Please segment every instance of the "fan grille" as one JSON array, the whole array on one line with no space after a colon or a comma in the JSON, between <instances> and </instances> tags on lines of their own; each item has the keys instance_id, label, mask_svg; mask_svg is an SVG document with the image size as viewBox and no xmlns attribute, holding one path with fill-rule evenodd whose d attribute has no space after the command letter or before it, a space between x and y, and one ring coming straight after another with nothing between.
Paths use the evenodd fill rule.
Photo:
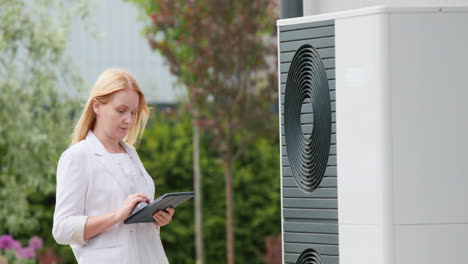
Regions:
<instances>
[{"instance_id":1,"label":"fan grille","mask_svg":"<svg viewBox=\"0 0 468 264\"><path fill-rule=\"evenodd\" d=\"M284 103L284 126L286 148L291 169L295 180L300 189L305 192L313 192L320 184L327 166L330 149L330 143L332 126L331 107L328 83L326 72L321 59L316 49L309 45L303 45L296 52L291 63L287 78ZM301 121L301 111L303 107L303 103L310 100L313 111L313 128L311 134L304 134Z\"/></svg>"},{"instance_id":2,"label":"fan grille","mask_svg":"<svg viewBox=\"0 0 468 264\"><path fill-rule=\"evenodd\" d=\"M296 264L323 264L322 260L319 253L314 250L309 248L309 249L304 250L297 260Z\"/></svg>"}]
</instances>

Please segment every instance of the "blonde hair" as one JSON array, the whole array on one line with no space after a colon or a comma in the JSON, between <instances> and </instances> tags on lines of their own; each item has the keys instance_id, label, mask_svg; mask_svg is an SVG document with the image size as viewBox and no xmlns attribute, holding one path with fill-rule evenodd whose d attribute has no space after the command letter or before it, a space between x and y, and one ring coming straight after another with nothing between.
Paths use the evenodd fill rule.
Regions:
<instances>
[{"instance_id":1,"label":"blonde hair","mask_svg":"<svg viewBox=\"0 0 468 264\"><path fill-rule=\"evenodd\" d=\"M115 93L121 90L128 89L134 90L139 95L139 104L136 116L132 124L124 141L131 145L135 144L138 138L142 136L149 114L148 107L144 96L134 77L129 73L125 71L116 69L108 69L101 73L94 85L80 117L74 129L72 136L71 145L73 145L84 139L87 135L89 131L93 129L96 121L96 115L93 109L93 100L95 99L104 104L109 103Z\"/></svg>"}]
</instances>

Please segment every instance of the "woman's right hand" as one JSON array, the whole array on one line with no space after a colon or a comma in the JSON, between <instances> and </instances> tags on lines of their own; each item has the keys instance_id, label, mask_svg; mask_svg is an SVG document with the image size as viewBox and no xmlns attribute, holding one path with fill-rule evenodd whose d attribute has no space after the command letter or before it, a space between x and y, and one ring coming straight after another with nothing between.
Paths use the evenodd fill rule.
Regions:
<instances>
[{"instance_id":1,"label":"woman's right hand","mask_svg":"<svg viewBox=\"0 0 468 264\"><path fill-rule=\"evenodd\" d=\"M130 214L134 209L138 203L143 202L149 203L151 201L150 200L145 194L140 192L141 193L136 193L128 196L127 198L121 207L116 211L118 222L121 222L125 220Z\"/></svg>"}]
</instances>

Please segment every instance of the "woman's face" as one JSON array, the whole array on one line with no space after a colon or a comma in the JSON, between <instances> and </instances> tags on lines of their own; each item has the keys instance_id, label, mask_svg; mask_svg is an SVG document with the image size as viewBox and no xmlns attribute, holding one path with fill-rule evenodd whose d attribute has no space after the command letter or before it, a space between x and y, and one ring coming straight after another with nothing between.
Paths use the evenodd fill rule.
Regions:
<instances>
[{"instance_id":1,"label":"woman's face","mask_svg":"<svg viewBox=\"0 0 468 264\"><path fill-rule=\"evenodd\" d=\"M139 95L133 90L125 89L117 92L113 95L110 102L106 104L101 104L95 99L93 103L93 108L97 116L96 127L93 128L104 132L107 137L113 140L122 140L127 134L129 129L133 123L137 113L139 104Z\"/></svg>"}]
</instances>

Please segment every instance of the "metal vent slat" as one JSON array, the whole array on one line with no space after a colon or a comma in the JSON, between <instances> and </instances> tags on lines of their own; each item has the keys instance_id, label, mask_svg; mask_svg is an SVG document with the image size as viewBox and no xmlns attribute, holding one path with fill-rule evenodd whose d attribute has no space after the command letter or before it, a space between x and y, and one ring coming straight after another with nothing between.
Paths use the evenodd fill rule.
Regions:
<instances>
[{"instance_id":1,"label":"metal vent slat","mask_svg":"<svg viewBox=\"0 0 468 264\"><path fill-rule=\"evenodd\" d=\"M330 89L330 91L335 91L335 80L329 80L328 83L328 85ZM286 85L285 84L284 82L282 85L281 83L281 94L284 94Z\"/></svg>"},{"instance_id":2,"label":"metal vent slat","mask_svg":"<svg viewBox=\"0 0 468 264\"><path fill-rule=\"evenodd\" d=\"M335 102L331 102L331 108L332 112L336 112ZM281 113L283 116L284 112L284 108L282 105L281 109Z\"/></svg>"},{"instance_id":3,"label":"metal vent slat","mask_svg":"<svg viewBox=\"0 0 468 264\"><path fill-rule=\"evenodd\" d=\"M302 115L301 120L303 123L304 124L313 123L313 113L309 114L305 112L301 112ZM336 113L333 112L332 115L332 123L336 123ZM282 123L284 123L284 115L282 115L281 118Z\"/></svg>"},{"instance_id":4,"label":"metal vent slat","mask_svg":"<svg viewBox=\"0 0 468 264\"><path fill-rule=\"evenodd\" d=\"M336 147L337 146L334 145L330 146L329 156L330 155L336 155ZM286 147L282 147L282 151L283 155L287 156L288 155Z\"/></svg>"},{"instance_id":5,"label":"metal vent slat","mask_svg":"<svg viewBox=\"0 0 468 264\"><path fill-rule=\"evenodd\" d=\"M288 222L290 223L285 223L284 228L285 232L300 232L305 230L310 232L314 231L316 232L323 233L338 234L338 228L336 224L318 223L306 223Z\"/></svg>"},{"instance_id":6,"label":"metal vent slat","mask_svg":"<svg viewBox=\"0 0 468 264\"><path fill-rule=\"evenodd\" d=\"M334 27L332 26L324 26L326 27L307 28L309 29L296 30L292 31L284 32L279 36L280 43L283 43L291 41L296 41L306 39L311 39L310 35L311 36L319 36L315 38L333 37L334 33Z\"/></svg>"},{"instance_id":7,"label":"metal vent slat","mask_svg":"<svg viewBox=\"0 0 468 264\"><path fill-rule=\"evenodd\" d=\"M336 134L332 134L331 140L331 144L336 144ZM285 146L285 140L284 136L282 136L281 141L282 146ZM289 167L289 160L287 164ZM283 157L285 156L283 153ZM284 162L283 165L285 164Z\"/></svg>"},{"instance_id":8,"label":"metal vent slat","mask_svg":"<svg viewBox=\"0 0 468 264\"><path fill-rule=\"evenodd\" d=\"M285 52L290 51L295 51L301 47L302 46L307 44L311 45L317 49L326 48L330 48L334 46L335 38L333 37L328 37L326 38L308 39L304 40L289 42L284 43L280 43L280 47L281 51Z\"/></svg>"},{"instance_id":9,"label":"metal vent slat","mask_svg":"<svg viewBox=\"0 0 468 264\"><path fill-rule=\"evenodd\" d=\"M307 194L297 188L293 188L285 187L283 189L283 198L333 198L337 199L337 189L335 188L323 188L319 187L312 193Z\"/></svg>"},{"instance_id":10,"label":"metal vent slat","mask_svg":"<svg viewBox=\"0 0 468 264\"><path fill-rule=\"evenodd\" d=\"M324 176L324 177L322 180L321 186L323 187L327 187L331 188L335 187L336 189L337 185L336 183L337 181L336 177L330 177ZM296 185L295 181L293 177L283 177L283 186L286 187L295 187ZM284 203L283 207L288 207L284 199L283 203Z\"/></svg>"},{"instance_id":11,"label":"metal vent slat","mask_svg":"<svg viewBox=\"0 0 468 264\"><path fill-rule=\"evenodd\" d=\"M334 133L335 135L336 131L336 123L332 123L332 133ZM281 126L281 134L282 136L286 135L284 133L284 126ZM302 125L300 126L304 128L308 128L312 125ZM333 116L333 113L332 114Z\"/></svg>"},{"instance_id":12,"label":"metal vent slat","mask_svg":"<svg viewBox=\"0 0 468 264\"><path fill-rule=\"evenodd\" d=\"M332 245L337 245L338 243L338 235L336 234L311 234L293 233L285 232L284 237L285 242L289 242L310 243L316 243Z\"/></svg>"},{"instance_id":13,"label":"metal vent slat","mask_svg":"<svg viewBox=\"0 0 468 264\"><path fill-rule=\"evenodd\" d=\"M328 160L328 166L336 166L336 161L337 163L336 156L330 156ZM283 157L282 160L283 166L285 166L289 167L289 161L288 159ZM284 174L283 176L285 176Z\"/></svg>"},{"instance_id":14,"label":"metal vent slat","mask_svg":"<svg viewBox=\"0 0 468 264\"><path fill-rule=\"evenodd\" d=\"M338 246L330 245L313 244L293 243L285 243L285 253L290 253L294 254L295 253L299 254L308 248L313 248L317 250L319 252L324 255L329 255L338 256Z\"/></svg>"},{"instance_id":15,"label":"metal vent slat","mask_svg":"<svg viewBox=\"0 0 468 264\"><path fill-rule=\"evenodd\" d=\"M315 198L305 199L289 198L283 200L283 205L285 209L326 209L333 208L337 209L337 201L333 199L313 199Z\"/></svg>"},{"instance_id":16,"label":"metal vent slat","mask_svg":"<svg viewBox=\"0 0 468 264\"><path fill-rule=\"evenodd\" d=\"M299 24L295 25L281 26L279 29L281 33L293 30L301 30L305 29L323 27L328 26L332 26L334 25L334 21L333 20L330 20L326 21L314 22Z\"/></svg>"},{"instance_id":17,"label":"metal vent slat","mask_svg":"<svg viewBox=\"0 0 468 264\"><path fill-rule=\"evenodd\" d=\"M321 219L338 219L338 213L337 209L307 209L301 208L303 209L294 209L284 208L283 213L284 217L289 218L300 218Z\"/></svg>"},{"instance_id":18,"label":"metal vent slat","mask_svg":"<svg viewBox=\"0 0 468 264\"><path fill-rule=\"evenodd\" d=\"M333 69L334 69L335 61L334 59L325 59L327 60L322 60L323 62L323 64L326 70ZM291 62L284 62L280 64L280 73L286 73L289 71L290 63Z\"/></svg>"},{"instance_id":19,"label":"metal vent slat","mask_svg":"<svg viewBox=\"0 0 468 264\"><path fill-rule=\"evenodd\" d=\"M335 78L335 69L331 68L333 69L330 69L326 70L326 72L328 80L334 80ZM282 82L280 83L285 83L287 79L288 75L287 73L283 73L281 74L281 78Z\"/></svg>"},{"instance_id":20,"label":"metal vent slat","mask_svg":"<svg viewBox=\"0 0 468 264\"><path fill-rule=\"evenodd\" d=\"M338 264L339 262L339 261L337 256L330 256L322 255L321 258L323 262L312 263L315 264ZM298 259L299 255L300 254L291 254L287 253L289 254L285 254L285 261L287 264L291 263L292 264L296 264L296 260Z\"/></svg>"},{"instance_id":21,"label":"metal vent slat","mask_svg":"<svg viewBox=\"0 0 468 264\"><path fill-rule=\"evenodd\" d=\"M327 167L324 173L324 176L336 176L337 170L336 166L330 166L328 167ZM282 169L282 173L283 177L288 176L293 176L292 171L290 167L283 167Z\"/></svg>"}]
</instances>

